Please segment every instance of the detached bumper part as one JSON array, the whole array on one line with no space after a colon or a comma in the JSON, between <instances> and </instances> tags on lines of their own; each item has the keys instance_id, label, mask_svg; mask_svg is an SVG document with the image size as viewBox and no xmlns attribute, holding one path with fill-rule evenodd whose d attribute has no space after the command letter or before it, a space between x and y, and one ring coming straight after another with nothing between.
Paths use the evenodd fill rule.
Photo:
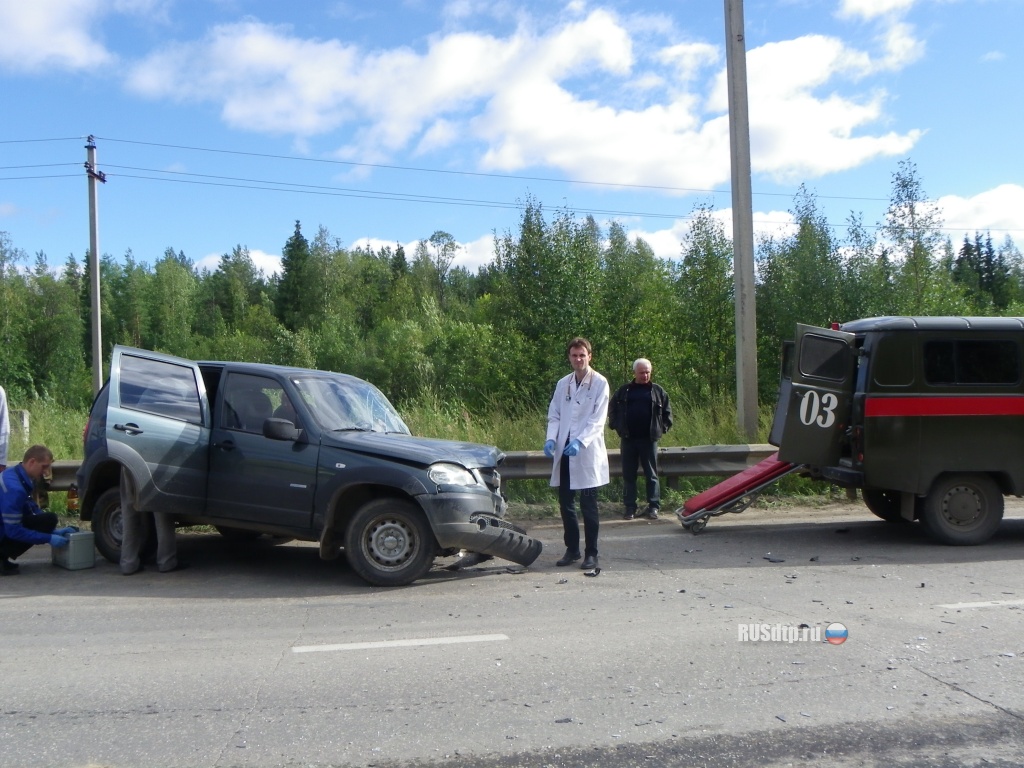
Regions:
<instances>
[{"instance_id":1,"label":"detached bumper part","mask_svg":"<svg viewBox=\"0 0 1024 768\"><path fill-rule=\"evenodd\" d=\"M529 536L523 529L495 516L483 514L473 514L469 520L479 528L479 533L474 536L472 551L501 558L525 566L532 564L541 554L543 547L541 542Z\"/></svg>"},{"instance_id":2,"label":"detached bumper part","mask_svg":"<svg viewBox=\"0 0 1024 768\"><path fill-rule=\"evenodd\" d=\"M503 500L496 494L460 493L446 493L416 497L426 512L441 550L459 550L493 556L524 566L532 564L542 552L543 546L541 542L528 535L526 531L502 518L505 506Z\"/></svg>"}]
</instances>

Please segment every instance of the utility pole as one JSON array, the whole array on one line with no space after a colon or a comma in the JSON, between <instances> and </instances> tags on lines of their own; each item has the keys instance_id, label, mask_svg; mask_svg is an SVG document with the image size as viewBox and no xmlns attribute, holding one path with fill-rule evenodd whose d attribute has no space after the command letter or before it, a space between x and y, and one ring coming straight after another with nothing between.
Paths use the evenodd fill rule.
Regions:
<instances>
[{"instance_id":1,"label":"utility pole","mask_svg":"<svg viewBox=\"0 0 1024 768\"><path fill-rule=\"evenodd\" d=\"M743 0L725 0L727 71L731 161L734 266L737 400L737 417L739 429L751 443L756 437L758 425L756 333L756 318L754 284L751 172Z\"/></svg>"},{"instance_id":2,"label":"utility pole","mask_svg":"<svg viewBox=\"0 0 1024 768\"><path fill-rule=\"evenodd\" d=\"M98 189L97 182L106 183L105 174L96 170L96 147L94 138L91 134L87 139L87 159L85 165L88 181L90 225L90 250L89 255L91 303L91 324L93 375L93 394L98 393L103 383L102 368L103 370L101 335L100 269L99 260L98 217Z\"/></svg>"}]
</instances>

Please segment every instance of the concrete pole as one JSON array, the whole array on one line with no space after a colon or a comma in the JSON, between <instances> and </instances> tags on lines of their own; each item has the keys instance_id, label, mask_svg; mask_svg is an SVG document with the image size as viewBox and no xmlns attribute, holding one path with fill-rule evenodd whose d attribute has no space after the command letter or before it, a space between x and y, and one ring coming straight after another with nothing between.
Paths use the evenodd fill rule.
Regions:
<instances>
[{"instance_id":1,"label":"concrete pole","mask_svg":"<svg viewBox=\"0 0 1024 768\"><path fill-rule=\"evenodd\" d=\"M103 368L101 334L100 268L99 257L98 222L98 182L105 182L105 175L96 170L96 148L94 137L90 135L87 140L87 154L86 169L88 180L90 229L90 250L89 255L91 302L92 369L93 393L98 393L103 383Z\"/></svg>"},{"instance_id":2,"label":"concrete pole","mask_svg":"<svg viewBox=\"0 0 1024 768\"><path fill-rule=\"evenodd\" d=\"M727 72L731 159L736 345L737 405L738 428L751 443L756 437L758 426L756 330L754 279L751 174L743 0L725 0Z\"/></svg>"}]
</instances>

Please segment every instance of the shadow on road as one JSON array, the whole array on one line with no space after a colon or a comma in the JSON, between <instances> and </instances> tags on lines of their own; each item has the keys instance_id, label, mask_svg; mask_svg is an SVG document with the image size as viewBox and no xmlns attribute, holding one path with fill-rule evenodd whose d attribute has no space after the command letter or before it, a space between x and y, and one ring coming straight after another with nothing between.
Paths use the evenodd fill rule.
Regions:
<instances>
[{"instance_id":1,"label":"shadow on road","mask_svg":"<svg viewBox=\"0 0 1024 768\"><path fill-rule=\"evenodd\" d=\"M1006 519L995 536L986 544L974 547L947 547L930 542L916 524L894 524L873 520L829 520L779 523L767 522L714 521L700 535L692 535L671 518L652 523L603 522L600 543L602 572L610 574L742 568L790 569L796 566L818 566L892 564L960 564L1024 560L1024 518ZM178 556L191 564L185 571L160 575L152 564L143 572L126 578L116 566L97 556L96 568L70 571L51 565L48 547L35 547L20 559L21 575L0 577L0 600L51 595L115 598L222 599L302 599L371 596L383 589L369 586L352 572L343 556L334 562L320 560L316 543L282 542L265 537L252 541L232 542L216 534L178 533ZM561 527L538 526L530 533L546 544L542 555L528 570L498 559L456 572L444 568L454 560L442 558L428 576L403 590L440 586L457 596L464 583L495 576L508 576L511 590L517 588L522 576L578 577L578 568L555 568L554 561L562 554ZM587 579L595 587L609 579Z\"/></svg>"}]
</instances>

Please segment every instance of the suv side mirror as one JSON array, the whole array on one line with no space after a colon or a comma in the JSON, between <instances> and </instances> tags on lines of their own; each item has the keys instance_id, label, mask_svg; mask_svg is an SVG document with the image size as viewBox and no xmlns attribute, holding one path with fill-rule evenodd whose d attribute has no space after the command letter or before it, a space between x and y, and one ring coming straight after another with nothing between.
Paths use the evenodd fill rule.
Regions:
<instances>
[{"instance_id":1,"label":"suv side mirror","mask_svg":"<svg viewBox=\"0 0 1024 768\"><path fill-rule=\"evenodd\" d=\"M275 418L267 418L263 424L263 436L269 439L287 441L294 441L298 439L300 432L291 421L285 419Z\"/></svg>"}]
</instances>

